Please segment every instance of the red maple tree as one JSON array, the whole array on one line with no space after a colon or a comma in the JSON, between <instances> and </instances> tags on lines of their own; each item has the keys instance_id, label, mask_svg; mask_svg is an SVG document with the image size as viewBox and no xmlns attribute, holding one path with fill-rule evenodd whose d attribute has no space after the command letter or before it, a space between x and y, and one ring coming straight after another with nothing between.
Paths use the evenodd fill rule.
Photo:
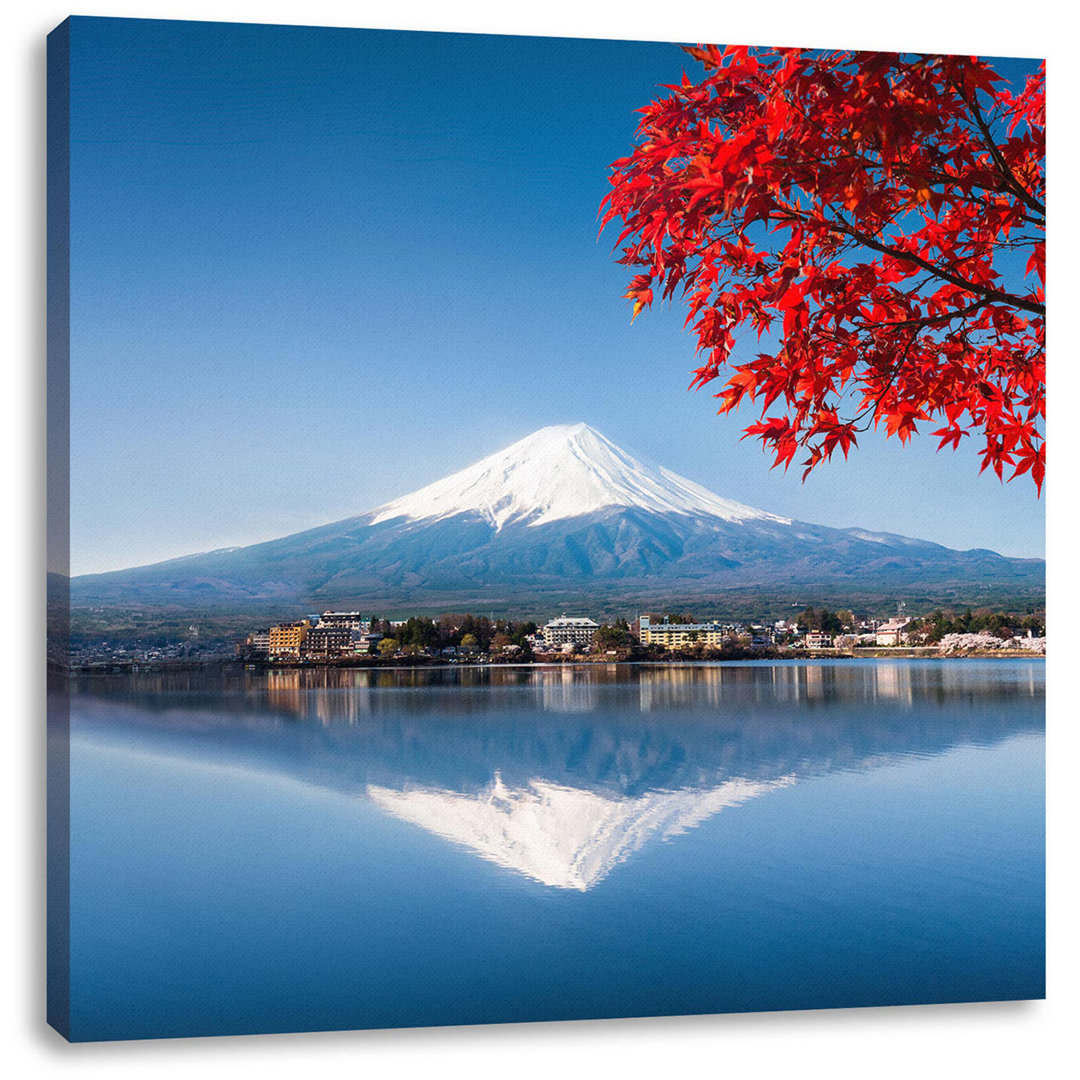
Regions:
<instances>
[{"instance_id":1,"label":"red maple tree","mask_svg":"<svg viewBox=\"0 0 1080 1080\"><path fill-rule=\"evenodd\" d=\"M1015 90L978 57L708 46L685 48L706 69L698 82L687 78L644 108L633 153L613 164L602 224L621 218L621 261L637 270L628 292L636 317L658 294L667 300L681 289L702 360L690 387L729 376L717 395L726 414L747 398L759 404L762 418L744 430L774 452L776 467L806 450L804 477L838 448L845 454L870 424L906 442L923 422L936 421L939 448L981 436L982 465L1009 479L1029 472L1040 492L1044 477L1045 357L1045 67ZM743 339L757 336L753 355L743 354Z\"/></svg>"}]
</instances>

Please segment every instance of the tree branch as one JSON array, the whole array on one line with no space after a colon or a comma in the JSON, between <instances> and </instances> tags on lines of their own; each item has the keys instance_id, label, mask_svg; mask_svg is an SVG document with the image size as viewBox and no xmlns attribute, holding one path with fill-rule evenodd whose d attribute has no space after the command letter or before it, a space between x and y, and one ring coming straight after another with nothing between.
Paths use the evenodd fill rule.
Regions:
<instances>
[{"instance_id":1,"label":"tree branch","mask_svg":"<svg viewBox=\"0 0 1080 1080\"><path fill-rule=\"evenodd\" d=\"M937 277L967 291L998 303L1014 306L1040 316L1045 316L1045 305L1029 299L971 282L936 265L916 254L899 249L879 241L855 228L838 216L834 219L814 218L789 206L784 206L784 212L792 218L848 236L865 246L888 256L917 265Z\"/></svg>"},{"instance_id":2,"label":"tree branch","mask_svg":"<svg viewBox=\"0 0 1080 1080\"><path fill-rule=\"evenodd\" d=\"M969 99L965 93L955 81L950 80L950 84L970 111L983 137L983 141L1010 191L1033 211L1044 217L1046 213L1045 205L1038 200L1022 185L1005 160L984 118L976 98Z\"/></svg>"}]
</instances>

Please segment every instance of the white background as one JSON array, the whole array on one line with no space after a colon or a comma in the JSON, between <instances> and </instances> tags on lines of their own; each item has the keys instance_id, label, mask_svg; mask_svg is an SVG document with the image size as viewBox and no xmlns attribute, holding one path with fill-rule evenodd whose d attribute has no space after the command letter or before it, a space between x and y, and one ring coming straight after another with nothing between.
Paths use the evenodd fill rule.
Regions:
<instances>
[{"instance_id":1,"label":"white background","mask_svg":"<svg viewBox=\"0 0 1080 1080\"><path fill-rule=\"evenodd\" d=\"M1069 407L1078 397L1078 358L1070 317L1077 286L1076 141L1078 130L1074 23L1065 4L941 1L931 5L816 2L729 5L716 0L657 5L559 0L514 12L485 0L385 4L276 0L146 0L67 6L24 3L5 12L3 77L8 151L2 175L7 341L2 432L10 526L0 530L11 608L4 619L3 668L11 693L0 752L8 876L0 890L5 934L1 1058L12 1076L230 1076L251 1070L269 1079L316 1073L459 1077L498 1071L519 1078L602 1074L638 1076L1027 1077L1075 1075L1079 1024L1076 763L1078 757L1076 692L1069 686L1077 598L1076 575L1064 565L1075 559L1077 490L1070 458L1077 446ZM863 48L1049 57L1051 373L1049 516L1051 683L1049 719L1049 907L1048 1000L1044 1002L365 1033L348 1033L68 1046L44 1025L44 755L44 142L45 34L69 14L221 20Z\"/></svg>"}]
</instances>

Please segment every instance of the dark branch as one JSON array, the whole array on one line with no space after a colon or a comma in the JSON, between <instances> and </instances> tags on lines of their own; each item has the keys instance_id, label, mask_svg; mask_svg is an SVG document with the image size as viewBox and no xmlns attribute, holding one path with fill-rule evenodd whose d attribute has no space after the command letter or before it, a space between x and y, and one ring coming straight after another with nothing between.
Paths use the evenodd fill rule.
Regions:
<instances>
[{"instance_id":1,"label":"dark branch","mask_svg":"<svg viewBox=\"0 0 1080 1080\"><path fill-rule=\"evenodd\" d=\"M969 98L955 81L949 81L953 88L970 111L983 137L983 142L990 153L1009 190L1026 205L1036 213L1045 218L1046 211L1045 206L1024 187L1006 162L988 126L975 97Z\"/></svg>"},{"instance_id":2,"label":"dark branch","mask_svg":"<svg viewBox=\"0 0 1080 1080\"><path fill-rule=\"evenodd\" d=\"M891 257L917 265L939 278L967 291L983 297L988 300L1017 307L1039 316L1045 316L1045 305L1033 300L974 283L926 260L917 254L899 249L879 241L855 228L841 218L815 220L800 211L785 206L785 211L792 217L824 227L850 237L866 247Z\"/></svg>"}]
</instances>

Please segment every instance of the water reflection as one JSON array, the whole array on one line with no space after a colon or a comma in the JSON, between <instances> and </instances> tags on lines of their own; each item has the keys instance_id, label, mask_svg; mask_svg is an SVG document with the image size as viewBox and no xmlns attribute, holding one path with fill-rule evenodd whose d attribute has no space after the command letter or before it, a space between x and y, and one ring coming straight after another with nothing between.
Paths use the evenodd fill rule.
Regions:
<instances>
[{"instance_id":1,"label":"water reflection","mask_svg":"<svg viewBox=\"0 0 1080 1080\"><path fill-rule=\"evenodd\" d=\"M815 775L836 770L868 770L909 757L941 754L961 745L990 745L1016 734L1041 730L1044 669L1040 660L869 663L530 667L483 669L226 671L81 680L72 701L73 733L206 762L232 764L364 798L386 811L546 886L585 891L605 879L613 868L652 841L665 842L721 812Z\"/></svg>"},{"instance_id":2,"label":"water reflection","mask_svg":"<svg viewBox=\"0 0 1080 1080\"><path fill-rule=\"evenodd\" d=\"M667 840L697 826L722 810L793 782L788 776L768 783L735 779L705 790L653 791L633 798L619 798L600 792L564 786L536 778L520 788L509 788L497 772L491 783L476 794L434 789L395 790L374 786L368 788L368 796L383 809L447 839L461 843L483 857L549 886L584 891L599 882L617 865L652 839Z\"/></svg>"},{"instance_id":3,"label":"water reflection","mask_svg":"<svg viewBox=\"0 0 1080 1080\"><path fill-rule=\"evenodd\" d=\"M528 686L539 686L541 707L547 711L570 713L586 713L594 710L598 702L599 690L614 667L599 669L595 677L582 680L571 665L556 668L531 671Z\"/></svg>"},{"instance_id":4,"label":"water reflection","mask_svg":"<svg viewBox=\"0 0 1080 1080\"><path fill-rule=\"evenodd\" d=\"M373 711L441 712L451 691L456 712L498 711L520 706L560 713L593 712L609 691L617 690L625 705L632 696L639 712L705 705L720 708L751 700L796 705L839 700L894 700L910 705L916 697L954 693L1042 697L1045 671L1042 660L1014 660L884 661L832 663L765 662L737 664L504 666L480 668L356 669L284 669L265 672L235 668L201 671L79 678L72 681L75 695L137 702L154 711L174 708L178 703L214 697L215 708L226 712L271 713L327 723L351 722Z\"/></svg>"}]
</instances>

